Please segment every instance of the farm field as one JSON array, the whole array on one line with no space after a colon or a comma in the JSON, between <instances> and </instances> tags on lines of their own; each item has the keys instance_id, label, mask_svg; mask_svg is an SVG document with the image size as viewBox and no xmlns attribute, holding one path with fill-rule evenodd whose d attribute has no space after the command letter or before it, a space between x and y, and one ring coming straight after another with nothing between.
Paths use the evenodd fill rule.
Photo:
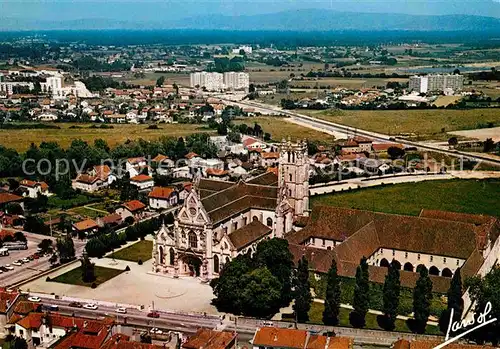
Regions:
<instances>
[{"instance_id":1,"label":"farm field","mask_svg":"<svg viewBox=\"0 0 500 349\"><path fill-rule=\"evenodd\" d=\"M422 208L476 214L483 214L495 216L500 216L498 208L500 193L500 179L490 180L452 180L426 181L415 183L406 183L358 190L349 192L311 197L311 205L326 205L382 212L394 214L413 215L418 215Z\"/></svg>"},{"instance_id":2,"label":"farm field","mask_svg":"<svg viewBox=\"0 0 500 349\"><path fill-rule=\"evenodd\" d=\"M450 137L446 132L452 131L474 129L491 122L495 125L500 125L500 114L498 109L484 109L451 110L445 109L411 110L395 110L365 111L355 110L351 111L343 110L311 111L302 110L299 112L315 117L329 121L354 127L391 135L406 134L410 134L414 140L446 140Z\"/></svg>"},{"instance_id":3,"label":"farm field","mask_svg":"<svg viewBox=\"0 0 500 349\"><path fill-rule=\"evenodd\" d=\"M60 123L56 123L61 129L31 129L9 130L0 130L0 144L6 147L13 148L19 151L26 151L32 142L36 144L43 142L58 142L64 148L68 147L74 139L81 139L92 144L95 139L101 138L108 142L108 145L112 147L128 140L133 140L141 138L148 140L154 140L164 136L169 137L180 137L199 132L213 132L202 128L204 125L188 124L160 124L158 130L147 129L148 126L143 124L136 125L130 124L114 124L112 129L89 128L92 124ZM76 125L82 128L69 128Z\"/></svg>"},{"instance_id":4,"label":"farm field","mask_svg":"<svg viewBox=\"0 0 500 349\"><path fill-rule=\"evenodd\" d=\"M287 139L289 137L293 140L302 139L306 139L314 141L319 141L323 143L332 143L333 141L332 137L322 132L303 127L299 125L286 121L286 119L278 117L253 117L251 118L238 119L233 122L236 124L246 124L253 127L254 123L258 123L262 128L264 132L270 133L273 141L280 142L283 138Z\"/></svg>"}]
</instances>

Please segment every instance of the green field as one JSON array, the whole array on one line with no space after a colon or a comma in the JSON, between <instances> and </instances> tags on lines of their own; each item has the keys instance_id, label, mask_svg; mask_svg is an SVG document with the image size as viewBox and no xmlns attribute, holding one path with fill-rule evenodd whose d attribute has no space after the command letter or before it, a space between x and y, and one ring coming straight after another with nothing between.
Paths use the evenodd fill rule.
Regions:
<instances>
[{"instance_id":1,"label":"green field","mask_svg":"<svg viewBox=\"0 0 500 349\"><path fill-rule=\"evenodd\" d=\"M314 324L323 324L322 317L324 307L323 303L313 302L311 308L309 312L309 317L310 319L309 323ZM379 325L377 319L377 315L368 313L366 316L366 324L365 329L383 330ZM350 325L349 318L350 310L345 308L341 308L340 311L339 322L339 326L346 327L353 327ZM395 331L400 332L411 332L407 325L406 321L398 319L396 322L396 326ZM426 329L426 334L433 335L441 335L439 328L440 327L428 325Z\"/></svg>"},{"instance_id":2,"label":"green field","mask_svg":"<svg viewBox=\"0 0 500 349\"><path fill-rule=\"evenodd\" d=\"M123 143L128 140L133 140L141 138L147 140L154 140L164 136L177 138L200 132L211 132L203 128L203 125L189 124L160 124L158 130L147 129L148 125L141 124L137 125L131 124L114 124L112 129L89 128L92 124L60 123L56 123L61 129L31 129L9 130L0 130L0 144L6 147L15 149L18 151L26 151L32 142L36 144L43 142L57 142L62 148L67 148L74 139L81 139L90 143L99 138L104 139L111 147ZM82 128L69 128L76 125Z\"/></svg>"},{"instance_id":3,"label":"green field","mask_svg":"<svg viewBox=\"0 0 500 349\"><path fill-rule=\"evenodd\" d=\"M142 240L130 246L120 250L108 256L108 258L112 258L129 261L136 262L140 259L144 262L152 258L153 242L148 240Z\"/></svg>"},{"instance_id":4,"label":"green field","mask_svg":"<svg viewBox=\"0 0 500 349\"><path fill-rule=\"evenodd\" d=\"M405 183L357 190L350 192L339 193L317 196L311 198L312 205L326 205L376 211L396 214L413 215L418 215L422 208L477 214L483 214L495 216L500 216L500 180L496 179L486 180L456 180L437 180L414 183Z\"/></svg>"},{"instance_id":5,"label":"green field","mask_svg":"<svg viewBox=\"0 0 500 349\"><path fill-rule=\"evenodd\" d=\"M280 142L283 138L288 139L289 136L292 140L303 139L318 141L325 143L333 143L333 137L325 133L304 127L287 121L287 118L277 117L250 117L246 118L241 118L234 121L235 124L246 124L251 127L253 127L254 123L258 123L262 128L264 132L270 133L273 141Z\"/></svg>"},{"instance_id":6,"label":"green field","mask_svg":"<svg viewBox=\"0 0 500 349\"><path fill-rule=\"evenodd\" d=\"M50 281L56 282L76 285L90 287L94 283L98 286L103 283L119 275L125 271L123 270L113 269L99 266L95 266L95 270L96 280L91 283L86 283L82 281L82 271L81 267L76 268L54 278Z\"/></svg>"},{"instance_id":7,"label":"green field","mask_svg":"<svg viewBox=\"0 0 500 349\"><path fill-rule=\"evenodd\" d=\"M480 124L486 124L491 121L494 125L500 125L500 112L496 109L486 109L479 109L455 110L443 109L413 110L393 110L365 111L355 110L351 111L343 110L311 111L300 111L309 115L329 121L346 125L353 127L382 133L392 135L409 134L411 139L418 140L446 140L450 138L449 131L464 130L480 128Z\"/></svg>"}]
</instances>

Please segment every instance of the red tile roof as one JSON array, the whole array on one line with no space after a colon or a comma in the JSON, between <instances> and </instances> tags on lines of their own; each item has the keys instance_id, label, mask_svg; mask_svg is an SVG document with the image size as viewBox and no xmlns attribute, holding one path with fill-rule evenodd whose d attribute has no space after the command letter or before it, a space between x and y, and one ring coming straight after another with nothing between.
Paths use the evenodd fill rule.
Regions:
<instances>
[{"instance_id":1,"label":"red tile roof","mask_svg":"<svg viewBox=\"0 0 500 349\"><path fill-rule=\"evenodd\" d=\"M86 230L98 228L98 224L93 220L91 219L87 219L82 221L74 223L73 226L76 230L81 231L86 231Z\"/></svg>"},{"instance_id":2,"label":"red tile roof","mask_svg":"<svg viewBox=\"0 0 500 349\"><path fill-rule=\"evenodd\" d=\"M206 174L212 176L225 176L229 173L228 172L227 170L219 169L208 168L206 171Z\"/></svg>"},{"instance_id":3,"label":"red tile roof","mask_svg":"<svg viewBox=\"0 0 500 349\"><path fill-rule=\"evenodd\" d=\"M184 158L191 159L195 157L199 157L199 155L193 152L190 152L184 156L186 157Z\"/></svg>"},{"instance_id":4,"label":"red tile roof","mask_svg":"<svg viewBox=\"0 0 500 349\"><path fill-rule=\"evenodd\" d=\"M6 313L8 309L14 302L19 295L17 292L7 292L5 288L0 288L0 313Z\"/></svg>"},{"instance_id":5,"label":"red tile roof","mask_svg":"<svg viewBox=\"0 0 500 349\"><path fill-rule=\"evenodd\" d=\"M167 187L154 187L152 191L148 194L148 197L152 198L161 199L168 199L175 191L175 189Z\"/></svg>"},{"instance_id":6,"label":"red tile roof","mask_svg":"<svg viewBox=\"0 0 500 349\"><path fill-rule=\"evenodd\" d=\"M225 331L218 331L207 329L201 328L184 343L181 347L188 349L223 349L230 348L234 346L237 334L235 332Z\"/></svg>"},{"instance_id":7,"label":"red tile roof","mask_svg":"<svg viewBox=\"0 0 500 349\"><path fill-rule=\"evenodd\" d=\"M265 327L261 327L263 328L258 328L254 336L253 345L259 347L266 347L289 348L303 349L305 346L308 334L308 332L304 330L288 329L283 328Z\"/></svg>"},{"instance_id":8,"label":"red tile roof","mask_svg":"<svg viewBox=\"0 0 500 349\"><path fill-rule=\"evenodd\" d=\"M386 151L391 147L396 147L402 149L405 147L401 144L393 143L381 143L379 144L372 144L372 147L375 152L381 152Z\"/></svg>"},{"instance_id":9,"label":"red tile roof","mask_svg":"<svg viewBox=\"0 0 500 349\"><path fill-rule=\"evenodd\" d=\"M279 153L277 152L263 152L261 155L263 159L278 159L279 157Z\"/></svg>"},{"instance_id":10,"label":"red tile roof","mask_svg":"<svg viewBox=\"0 0 500 349\"><path fill-rule=\"evenodd\" d=\"M92 184L99 180L99 177L86 174L79 174L76 179L77 182L79 182L87 184Z\"/></svg>"},{"instance_id":11,"label":"red tile roof","mask_svg":"<svg viewBox=\"0 0 500 349\"><path fill-rule=\"evenodd\" d=\"M130 181L139 182L143 182L152 181L153 179L153 178L144 174L140 174L138 175L131 178L130 177Z\"/></svg>"},{"instance_id":12,"label":"red tile roof","mask_svg":"<svg viewBox=\"0 0 500 349\"><path fill-rule=\"evenodd\" d=\"M0 194L0 204L4 204L23 200L23 197L11 193L3 192L1 193Z\"/></svg>"},{"instance_id":13,"label":"red tile roof","mask_svg":"<svg viewBox=\"0 0 500 349\"><path fill-rule=\"evenodd\" d=\"M138 200L133 200L131 201L126 202L122 205L130 211L133 212L141 210L145 208L147 206Z\"/></svg>"}]
</instances>

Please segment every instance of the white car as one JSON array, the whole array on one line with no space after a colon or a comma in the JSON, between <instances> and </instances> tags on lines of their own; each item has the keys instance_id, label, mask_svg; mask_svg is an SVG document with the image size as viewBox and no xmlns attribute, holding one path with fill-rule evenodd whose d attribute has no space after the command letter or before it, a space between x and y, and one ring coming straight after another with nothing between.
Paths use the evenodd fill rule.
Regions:
<instances>
[{"instance_id":1,"label":"white car","mask_svg":"<svg viewBox=\"0 0 500 349\"><path fill-rule=\"evenodd\" d=\"M13 267L9 264L7 264L3 267L8 270L12 270L15 268Z\"/></svg>"},{"instance_id":2,"label":"white car","mask_svg":"<svg viewBox=\"0 0 500 349\"><path fill-rule=\"evenodd\" d=\"M41 298L36 296L31 296L33 297L28 297L28 301L35 302L41 302Z\"/></svg>"},{"instance_id":3,"label":"white car","mask_svg":"<svg viewBox=\"0 0 500 349\"><path fill-rule=\"evenodd\" d=\"M30 262L29 258L23 258L22 261L24 263L29 263Z\"/></svg>"},{"instance_id":4,"label":"white car","mask_svg":"<svg viewBox=\"0 0 500 349\"><path fill-rule=\"evenodd\" d=\"M17 266L22 266L23 263L19 261L16 261L12 263L12 265Z\"/></svg>"},{"instance_id":5,"label":"white car","mask_svg":"<svg viewBox=\"0 0 500 349\"><path fill-rule=\"evenodd\" d=\"M116 311L117 313L126 314L127 312L126 308L122 307L120 307L116 309Z\"/></svg>"},{"instance_id":6,"label":"white car","mask_svg":"<svg viewBox=\"0 0 500 349\"><path fill-rule=\"evenodd\" d=\"M157 328L152 328L150 331L150 333L154 334L158 334L159 335L163 334L163 331Z\"/></svg>"},{"instance_id":7,"label":"white car","mask_svg":"<svg viewBox=\"0 0 500 349\"><path fill-rule=\"evenodd\" d=\"M86 304L82 307L86 309L94 310L98 309L98 306L96 304L92 303L87 303L89 304Z\"/></svg>"}]
</instances>

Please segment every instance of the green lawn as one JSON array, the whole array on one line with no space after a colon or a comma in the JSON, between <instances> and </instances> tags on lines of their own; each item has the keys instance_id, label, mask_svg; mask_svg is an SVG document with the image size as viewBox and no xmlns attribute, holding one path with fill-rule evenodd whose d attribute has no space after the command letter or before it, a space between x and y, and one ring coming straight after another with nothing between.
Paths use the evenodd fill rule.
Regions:
<instances>
[{"instance_id":1,"label":"green lawn","mask_svg":"<svg viewBox=\"0 0 500 349\"><path fill-rule=\"evenodd\" d=\"M94 210L91 209L83 206L79 206L81 207L76 207L69 210L69 212L72 212L79 215L93 219L107 215L107 213L102 212Z\"/></svg>"},{"instance_id":2,"label":"green lawn","mask_svg":"<svg viewBox=\"0 0 500 349\"><path fill-rule=\"evenodd\" d=\"M84 283L82 280L82 272L81 267L78 267L54 278L50 280L52 281L62 283L91 287L92 283ZM119 275L125 271L123 270L115 269L97 266L95 266L95 271L96 279L94 282L97 286Z\"/></svg>"},{"instance_id":3,"label":"green lawn","mask_svg":"<svg viewBox=\"0 0 500 349\"><path fill-rule=\"evenodd\" d=\"M69 199L63 199L55 195L48 197L48 206L52 208L67 209L72 207L81 206L94 202L101 201L97 198L93 198L83 194L78 194L73 197Z\"/></svg>"},{"instance_id":4,"label":"green lawn","mask_svg":"<svg viewBox=\"0 0 500 349\"><path fill-rule=\"evenodd\" d=\"M460 180L435 180L416 183L407 183L375 187L347 192L315 196L311 198L312 205L326 205L376 211L397 214L418 215L422 208L476 214L483 214L495 216L499 216L500 192L500 180L496 179L484 180Z\"/></svg>"},{"instance_id":5,"label":"green lawn","mask_svg":"<svg viewBox=\"0 0 500 349\"><path fill-rule=\"evenodd\" d=\"M309 314L309 323L314 324L323 324L322 317L324 306L322 303L313 302L310 309ZM384 329L379 326L377 319L377 315L368 313L366 316L366 324L365 329L382 330ZM349 321L349 315L351 311L345 308L341 308L340 311L339 322L339 326L344 327L352 327ZM395 332L411 332L407 325L406 321L397 319L396 324ZM441 335L441 333L438 326L432 326L428 325L426 329L426 334L433 335Z\"/></svg>"},{"instance_id":6,"label":"green lawn","mask_svg":"<svg viewBox=\"0 0 500 349\"><path fill-rule=\"evenodd\" d=\"M136 262L140 259L144 262L152 258L153 242L148 240L142 240L130 246L120 250L116 252L109 256L109 258L112 258L129 261Z\"/></svg>"}]
</instances>

